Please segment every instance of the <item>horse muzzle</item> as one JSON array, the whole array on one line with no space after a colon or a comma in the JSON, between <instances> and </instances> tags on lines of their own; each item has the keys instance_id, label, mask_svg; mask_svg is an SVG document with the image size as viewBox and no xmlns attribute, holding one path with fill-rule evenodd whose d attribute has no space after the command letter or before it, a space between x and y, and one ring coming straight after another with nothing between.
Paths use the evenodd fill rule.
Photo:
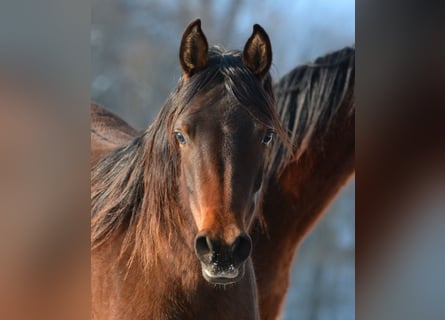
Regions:
<instances>
[{"instance_id":1,"label":"horse muzzle","mask_svg":"<svg viewBox=\"0 0 445 320\"><path fill-rule=\"evenodd\" d=\"M208 265L201 263L203 277L209 282L215 284L229 284L238 282L244 275L244 264L242 264L237 267L230 265L226 268L221 268L216 265Z\"/></svg>"},{"instance_id":2,"label":"horse muzzle","mask_svg":"<svg viewBox=\"0 0 445 320\"><path fill-rule=\"evenodd\" d=\"M250 256L252 246L252 242L249 236L243 232L239 234L232 243L228 244L224 241L220 239L211 237L205 232L200 232L195 239L195 252L201 263L202 273L205 279L211 283L218 284L225 284L234 283L240 280L244 274L244 263Z\"/></svg>"}]
</instances>

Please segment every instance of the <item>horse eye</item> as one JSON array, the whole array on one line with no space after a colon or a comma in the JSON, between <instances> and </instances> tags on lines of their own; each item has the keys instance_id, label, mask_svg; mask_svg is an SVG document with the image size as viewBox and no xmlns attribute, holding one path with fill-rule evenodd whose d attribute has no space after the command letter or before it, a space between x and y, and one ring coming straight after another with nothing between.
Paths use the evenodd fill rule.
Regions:
<instances>
[{"instance_id":1,"label":"horse eye","mask_svg":"<svg viewBox=\"0 0 445 320\"><path fill-rule=\"evenodd\" d=\"M181 132L177 131L175 131L174 134L175 138L177 139L178 143L183 145L187 143L186 139L185 138Z\"/></svg>"},{"instance_id":2,"label":"horse eye","mask_svg":"<svg viewBox=\"0 0 445 320\"><path fill-rule=\"evenodd\" d=\"M272 131L268 131L263 138L261 143L265 145L267 145L272 141L273 135L274 133Z\"/></svg>"}]
</instances>

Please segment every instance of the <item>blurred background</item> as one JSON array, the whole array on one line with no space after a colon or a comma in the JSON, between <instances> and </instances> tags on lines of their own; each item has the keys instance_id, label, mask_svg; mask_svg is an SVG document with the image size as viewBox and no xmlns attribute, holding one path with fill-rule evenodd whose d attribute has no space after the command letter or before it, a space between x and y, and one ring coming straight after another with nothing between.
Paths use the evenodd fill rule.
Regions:
<instances>
[{"instance_id":1,"label":"blurred background","mask_svg":"<svg viewBox=\"0 0 445 320\"><path fill-rule=\"evenodd\" d=\"M250 0L217 1L191 0L187 1L169 0L92 0L91 42L91 98L112 110L138 129L144 129L151 123L179 77L178 49L183 29L193 19L199 16L202 20L202 27L210 45L217 44L229 49L242 49L252 30L252 24L259 23L267 31L272 42L273 56L272 76L276 80L294 68L332 51L355 44L355 0L326 0L266 0L261 2ZM292 281L284 310L283 319L333 320L337 319L348 320L355 318L355 277L354 266L355 226L354 211L355 185L353 181L346 186L314 229L307 237L296 256L292 273Z\"/></svg>"}]
</instances>

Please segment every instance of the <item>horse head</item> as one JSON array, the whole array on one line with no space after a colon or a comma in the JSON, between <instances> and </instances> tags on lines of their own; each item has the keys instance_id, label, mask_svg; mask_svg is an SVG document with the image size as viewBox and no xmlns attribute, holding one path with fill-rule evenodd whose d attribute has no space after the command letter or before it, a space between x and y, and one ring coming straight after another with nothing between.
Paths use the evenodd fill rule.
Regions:
<instances>
[{"instance_id":1,"label":"horse head","mask_svg":"<svg viewBox=\"0 0 445 320\"><path fill-rule=\"evenodd\" d=\"M194 240L194 250L201 264L203 277L208 281L217 284L234 283L241 279L244 273L244 266L251 253L252 241L248 233L255 214L256 200L261 190L264 169L270 144L279 124L275 112L269 72L272 58L271 44L265 31L258 25L254 26L253 31L242 52L224 51L217 48L209 49L206 38L201 29L201 21L197 19L190 23L184 32L179 53L182 74L178 102L185 105L172 117L171 134L180 159L179 170L179 197L183 208L190 212L196 225L197 233Z\"/></svg>"}]
</instances>

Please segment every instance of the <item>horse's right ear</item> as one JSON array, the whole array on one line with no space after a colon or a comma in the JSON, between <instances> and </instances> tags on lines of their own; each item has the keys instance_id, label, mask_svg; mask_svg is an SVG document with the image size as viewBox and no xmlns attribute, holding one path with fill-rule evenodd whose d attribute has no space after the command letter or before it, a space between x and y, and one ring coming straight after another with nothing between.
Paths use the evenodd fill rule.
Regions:
<instances>
[{"instance_id":1,"label":"horse's right ear","mask_svg":"<svg viewBox=\"0 0 445 320\"><path fill-rule=\"evenodd\" d=\"M205 36L201 28L201 21L199 18L192 21L186 28L183 34L181 42L179 56L183 74L186 78L190 77L195 73L200 70L201 70L206 66L208 58L208 44Z\"/></svg>"}]
</instances>

